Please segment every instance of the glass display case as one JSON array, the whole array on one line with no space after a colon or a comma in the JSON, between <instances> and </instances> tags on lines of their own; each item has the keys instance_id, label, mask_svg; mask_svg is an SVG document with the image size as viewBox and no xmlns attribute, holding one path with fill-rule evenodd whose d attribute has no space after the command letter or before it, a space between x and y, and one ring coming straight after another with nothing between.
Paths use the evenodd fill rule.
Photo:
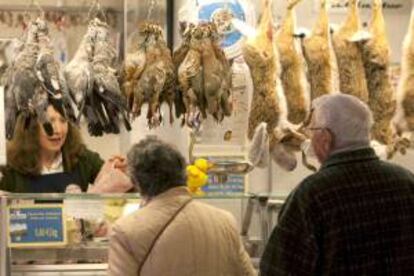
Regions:
<instances>
[{"instance_id":1,"label":"glass display case","mask_svg":"<svg viewBox=\"0 0 414 276\"><path fill-rule=\"evenodd\" d=\"M108 236L112 224L119 218L125 216L139 208L140 199L138 194L10 194L0 198L1 206L0 248L1 264L0 276L9 275L18 276L36 273L56 273L51 275L59 275L64 272L82 273L82 275L105 275L107 263ZM239 230L252 261L257 265L264 245L275 222L276 215L283 201L283 197L275 195L263 195L241 194L229 196L211 196L195 197L195 199L228 211L234 215L239 225Z\"/></svg>"}]
</instances>

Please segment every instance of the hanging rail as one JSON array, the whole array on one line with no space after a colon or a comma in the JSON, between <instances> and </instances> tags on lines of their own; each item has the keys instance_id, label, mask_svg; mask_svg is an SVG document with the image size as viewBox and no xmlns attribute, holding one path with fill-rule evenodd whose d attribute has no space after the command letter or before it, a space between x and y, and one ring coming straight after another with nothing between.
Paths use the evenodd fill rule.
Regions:
<instances>
[{"instance_id":1,"label":"hanging rail","mask_svg":"<svg viewBox=\"0 0 414 276\"><path fill-rule=\"evenodd\" d=\"M72 13L73 12L77 12L88 13L90 8L90 6L64 6L62 7L47 5L45 6L41 6L41 8L45 11L57 11L68 12ZM38 7L29 7L22 5L0 5L0 12L10 12L14 11L19 12L26 12L24 11L33 12L39 12L39 11ZM102 7L102 9L108 12L117 13L122 13L124 12L122 8L106 7Z\"/></svg>"}]
</instances>

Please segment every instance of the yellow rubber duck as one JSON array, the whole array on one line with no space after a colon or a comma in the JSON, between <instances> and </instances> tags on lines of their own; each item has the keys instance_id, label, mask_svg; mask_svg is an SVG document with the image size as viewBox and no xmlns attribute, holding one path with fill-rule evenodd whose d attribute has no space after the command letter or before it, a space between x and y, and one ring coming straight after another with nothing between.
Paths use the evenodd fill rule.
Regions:
<instances>
[{"instance_id":1,"label":"yellow rubber duck","mask_svg":"<svg viewBox=\"0 0 414 276\"><path fill-rule=\"evenodd\" d=\"M187 173L187 185L188 189L191 193L199 196L204 195L204 192L200 188L206 185L208 181L208 177L207 173L209 169L212 165L211 164L208 160L200 158L200 159L195 160L194 165L188 165L186 169Z\"/></svg>"},{"instance_id":2,"label":"yellow rubber duck","mask_svg":"<svg viewBox=\"0 0 414 276\"><path fill-rule=\"evenodd\" d=\"M209 172L208 171L212 166L212 162L211 164L208 160L201 158L195 160L194 165L203 172L205 173Z\"/></svg>"}]
</instances>

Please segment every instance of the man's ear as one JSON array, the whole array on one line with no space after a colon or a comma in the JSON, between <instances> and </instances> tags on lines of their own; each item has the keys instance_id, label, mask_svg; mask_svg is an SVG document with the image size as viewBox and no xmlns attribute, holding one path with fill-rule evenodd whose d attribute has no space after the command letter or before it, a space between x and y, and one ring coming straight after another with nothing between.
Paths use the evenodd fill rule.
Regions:
<instances>
[{"instance_id":1,"label":"man's ear","mask_svg":"<svg viewBox=\"0 0 414 276\"><path fill-rule=\"evenodd\" d=\"M324 139L326 139L325 143L324 144L329 148L325 149L329 151L329 152L333 150L335 146L335 137L333 133L330 130L326 129L323 131L325 132Z\"/></svg>"}]
</instances>

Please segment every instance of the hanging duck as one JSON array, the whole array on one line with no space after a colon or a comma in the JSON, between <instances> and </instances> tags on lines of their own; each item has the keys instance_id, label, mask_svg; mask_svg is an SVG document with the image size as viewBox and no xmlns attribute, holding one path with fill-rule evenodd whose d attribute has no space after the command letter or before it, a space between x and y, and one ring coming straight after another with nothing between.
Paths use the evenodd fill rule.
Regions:
<instances>
[{"instance_id":1,"label":"hanging duck","mask_svg":"<svg viewBox=\"0 0 414 276\"><path fill-rule=\"evenodd\" d=\"M96 36L96 29L94 24L91 21L88 25L87 32L83 37L78 48L70 62L64 67L64 74L70 94L78 107L79 111L77 120L78 122L83 114L85 116L87 121L94 122L94 125L98 123L96 118L91 110L90 102L86 99L92 95L94 79L92 67L91 63L93 58Z\"/></svg>"},{"instance_id":2,"label":"hanging duck","mask_svg":"<svg viewBox=\"0 0 414 276\"><path fill-rule=\"evenodd\" d=\"M173 106L175 99L175 85L176 81L171 53L164 38L164 33L162 27L157 24L146 22L139 27L139 31L141 39L138 43L136 51L127 55L124 68L124 92L128 98L129 106L133 117L140 116L143 103L148 103L148 109L147 114L148 126L151 128L159 126L162 120L160 108L163 101L168 104L170 112L170 123L173 123Z\"/></svg>"},{"instance_id":3,"label":"hanging duck","mask_svg":"<svg viewBox=\"0 0 414 276\"><path fill-rule=\"evenodd\" d=\"M128 116L128 112L126 100L121 91L118 81L117 70L115 69L117 56L116 51L110 40L110 32L108 24L98 18L94 18L89 22L87 32L84 36L78 49L74 57L65 68L65 75L70 93L79 108L78 121L83 114L88 124L88 132L93 136L100 136L106 133L110 133L119 134L122 122L127 130L131 130Z\"/></svg>"},{"instance_id":4,"label":"hanging duck","mask_svg":"<svg viewBox=\"0 0 414 276\"><path fill-rule=\"evenodd\" d=\"M122 121L127 131L131 129L127 113L128 112L126 100L121 90L118 80L116 66L116 51L112 44L111 45L109 27L107 23L96 18L94 19L96 26L96 39L94 49L94 53L92 61L92 67L94 79L93 93L94 97L91 97L91 103L98 118L99 118L100 126L105 133L120 133L120 126ZM90 131L96 126L90 125Z\"/></svg>"},{"instance_id":5,"label":"hanging duck","mask_svg":"<svg viewBox=\"0 0 414 276\"><path fill-rule=\"evenodd\" d=\"M40 17L29 23L28 27L24 36L24 42L18 51L15 59L7 72L5 87L5 97L6 139L12 139L17 117L20 114L28 120L36 118L40 121L45 131L49 135L53 135L53 128L46 115L46 109L49 104L53 104L63 116L70 120L74 118L74 112L69 95L68 95L64 78L61 76L59 64L55 61L48 34L48 28L44 17Z\"/></svg>"},{"instance_id":6,"label":"hanging duck","mask_svg":"<svg viewBox=\"0 0 414 276\"><path fill-rule=\"evenodd\" d=\"M186 57L190 49L191 36L193 28L194 28L196 24L184 22L180 22L180 27L181 43L178 48L174 51L173 56L173 61L175 68L175 73L178 77L178 71L181 64ZM176 117L178 118L186 114L186 108L183 101L183 97L184 97L182 89L178 89L176 94L175 103L175 107ZM182 124L186 123L185 122L185 118L183 118Z\"/></svg>"},{"instance_id":7,"label":"hanging duck","mask_svg":"<svg viewBox=\"0 0 414 276\"><path fill-rule=\"evenodd\" d=\"M175 59L177 63L182 59L183 53L187 52L183 60L178 67L178 77L179 85L186 111L186 121L188 126L193 127L198 123L200 113L203 118L207 118L207 114L211 114L217 122L221 122L225 116L230 116L232 112L232 101L231 97L232 77L231 67L223 51L218 44L219 40L218 30L215 24L210 22L204 22L194 26L190 26L189 49L187 51L185 46L179 48L180 52L176 52Z\"/></svg>"}]
</instances>

